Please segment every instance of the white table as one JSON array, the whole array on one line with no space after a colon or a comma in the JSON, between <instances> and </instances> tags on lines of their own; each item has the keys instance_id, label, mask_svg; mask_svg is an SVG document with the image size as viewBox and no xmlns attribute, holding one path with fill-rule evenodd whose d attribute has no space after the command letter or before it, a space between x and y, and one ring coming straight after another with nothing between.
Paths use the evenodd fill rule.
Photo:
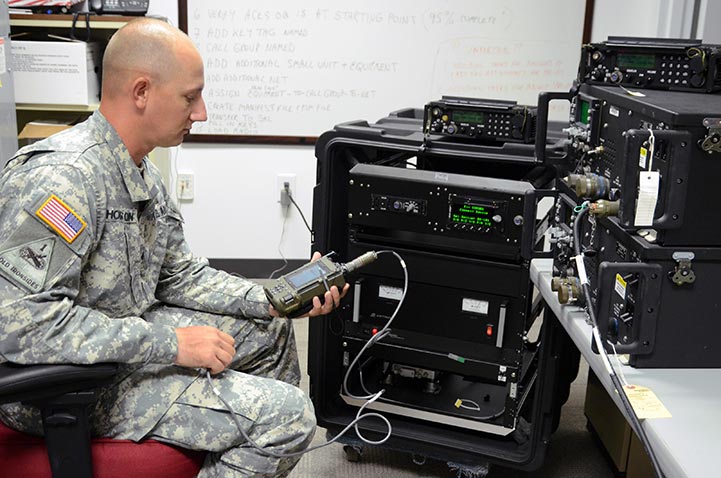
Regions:
<instances>
[{"instance_id":1,"label":"white table","mask_svg":"<svg viewBox=\"0 0 721 478\"><path fill-rule=\"evenodd\" d=\"M721 440L721 369L637 369L623 364L621 368L628 383L651 388L673 417L643 420L642 424L666 478L707 478L721 475ZM534 259L531 268L531 278L548 306L552 310L619 408L625 414L621 400L613 390L613 386L599 355L593 353L591 349L591 328L586 321L586 313L579 307L560 304L555 293L550 288L552 259ZM618 370L619 364L614 359L614 365Z\"/></svg>"}]
</instances>

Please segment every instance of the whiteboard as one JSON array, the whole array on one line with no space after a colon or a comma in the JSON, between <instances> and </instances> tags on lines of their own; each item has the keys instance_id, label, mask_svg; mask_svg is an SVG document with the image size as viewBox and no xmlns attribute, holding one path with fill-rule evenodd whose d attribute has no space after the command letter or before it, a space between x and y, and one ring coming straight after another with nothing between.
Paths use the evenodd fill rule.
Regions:
<instances>
[{"instance_id":1,"label":"whiteboard","mask_svg":"<svg viewBox=\"0 0 721 478\"><path fill-rule=\"evenodd\" d=\"M193 135L316 137L339 123L359 119L373 121L401 108L419 107L444 95L509 100L535 106L539 91L568 91L577 72L584 25L585 2L576 0L305 0L266 0L260 3L234 0L180 0L181 24L184 6L188 8L185 29L204 57L206 86L204 92L209 120L193 126ZM566 105L550 104L554 119L564 119Z\"/></svg>"}]
</instances>

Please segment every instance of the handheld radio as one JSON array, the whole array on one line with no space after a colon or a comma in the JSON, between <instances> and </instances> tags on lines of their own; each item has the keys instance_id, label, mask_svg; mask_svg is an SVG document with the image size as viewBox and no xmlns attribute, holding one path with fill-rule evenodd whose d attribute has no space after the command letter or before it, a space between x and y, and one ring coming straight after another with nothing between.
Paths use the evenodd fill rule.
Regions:
<instances>
[{"instance_id":1,"label":"handheld radio","mask_svg":"<svg viewBox=\"0 0 721 478\"><path fill-rule=\"evenodd\" d=\"M328 255L322 257L280 277L263 288L266 296L275 309L284 317L297 317L311 309L313 297L322 295L334 285L341 289L345 284L345 275L376 260L378 254L374 251L369 251L347 263L336 263L330 260Z\"/></svg>"}]
</instances>

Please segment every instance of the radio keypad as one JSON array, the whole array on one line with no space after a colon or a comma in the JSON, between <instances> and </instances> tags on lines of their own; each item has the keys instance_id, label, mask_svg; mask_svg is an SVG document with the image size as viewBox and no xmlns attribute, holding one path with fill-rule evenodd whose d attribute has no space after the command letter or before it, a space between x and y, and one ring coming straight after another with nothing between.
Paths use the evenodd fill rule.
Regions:
<instances>
[{"instance_id":1,"label":"radio keypad","mask_svg":"<svg viewBox=\"0 0 721 478\"><path fill-rule=\"evenodd\" d=\"M689 59L684 56L676 55L663 55L661 58L659 83L669 85L678 85L687 86L689 83L689 78L692 73L690 69Z\"/></svg>"},{"instance_id":2,"label":"radio keypad","mask_svg":"<svg viewBox=\"0 0 721 478\"><path fill-rule=\"evenodd\" d=\"M511 137L512 124L509 116L501 114L489 114L488 126L484 133L489 136L496 137Z\"/></svg>"}]
</instances>

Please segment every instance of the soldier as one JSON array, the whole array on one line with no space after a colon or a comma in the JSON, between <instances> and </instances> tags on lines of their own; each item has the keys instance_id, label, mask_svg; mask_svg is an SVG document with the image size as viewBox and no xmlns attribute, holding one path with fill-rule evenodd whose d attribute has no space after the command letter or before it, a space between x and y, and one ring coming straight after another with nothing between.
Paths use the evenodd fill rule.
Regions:
<instances>
[{"instance_id":1,"label":"soldier","mask_svg":"<svg viewBox=\"0 0 721 478\"><path fill-rule=\"evenodd\" d=\"M267 456L248 444L203 377L207 368L215 375L214 382L253 441L272 452L281 454L305 449L312 438L316 423L311 403L298 388L299 370L291 321L277 316L257 284L210 268L206 260L192 255L184 238L181 216L169 197L158 171L145 157L153 148L179 145L195 121L205 121L203 61L187 35L159 20L139 19L124 26L109 41L104 60L101 108L84 123L18 151L0 175L0 360L23 364L120 362L122 366L113 383L103 389L91 416L94 435L135 440L150 438L192 449L209 451L200 477L285 476L299 459ZM26 432L41 433L39 412L19 403L0 408L0 419L9 426ZM310 317L328 313L344 296L334 286L322 300L315 298Z\"/></svg>"}]
</instances>

